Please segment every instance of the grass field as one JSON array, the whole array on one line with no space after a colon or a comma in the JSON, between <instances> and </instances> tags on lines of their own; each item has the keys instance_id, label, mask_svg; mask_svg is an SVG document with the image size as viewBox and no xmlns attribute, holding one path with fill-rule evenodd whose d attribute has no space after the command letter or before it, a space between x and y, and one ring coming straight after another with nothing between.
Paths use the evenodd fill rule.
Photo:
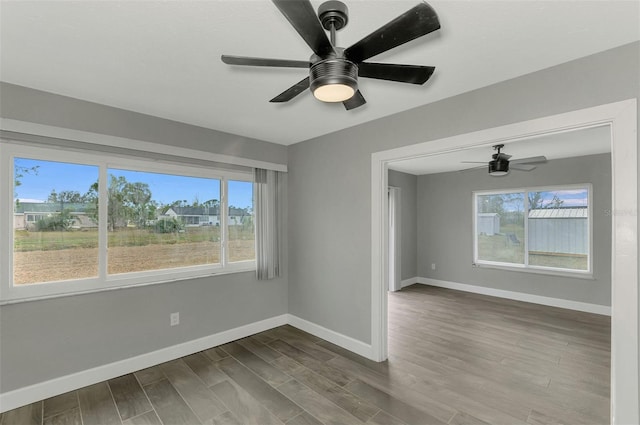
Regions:
<instances>
[{"instance_id":1,"label":"grass field","mask_svg":"<svg viewBox=\"0 0 640 425\"><path fill-rule=\"evenodd\" d=\"M108 246L144 246L152 244L172 244L214 241L220 241L220 228L215 226L202 226L200 227L187 227L183 232L171 233L156 233L152 231L143 229L127 228L108 233ZM14 251L42 251L75 248L98 248L98 229L90 229L81 231L43 232L20 230L15 230ZM237 226L230 226L229 231L229 239L245 240L254 238L252 229L245 230Z\"/></svg>"},{"instance_id":2,"label":"grass field","mask_svg":"<svg viewBox=\"0 0 640 425\"><path fill-rule=\"evenodd\" d=\"M502 225L500 234L490 235L478 235L478 257L480 260L522 264L524 264L524 226L512 225ZM519 243L515 243L505 236L508 232L514 234Z\"/></svg>"},{"instance_id":3,"label":"grass field","mask_svg":"<svg viewBox=\"0 0 640 425\"><path fill-rule=\"evenodd\" d=\"M173 234L157 234L145 230L129 229L109 233L108 248L108 273L112 274L209 264L220 264L220 242L219 228L213 227L187 228L185 232ZM61 280L95 277L98 272L98 234L96 230L89 231L39 232L15 231L14 267L14 284L25 284ZM229 261L233 262L255 259L255 244L252 232L232 227L229 232Z\"/></svg>"},{"instance_id":4,"label":"grass field","mask_svg":"<svg viewBox=\"0 0 640 425\"><path fill-rule=\"evenodd\" d=\"M480 260L501 262L519 264L524 264L525 247L524 246L524 227L515 225L504 225L501 229L501 233L490 236L486 235L478 235L478 257ZM529 265L536 266L560 268L576 270L588 270L588 257L585 255L574 255L547 253L529 253ZM509 233L513 234L519 243L515 243L513 239L506 236Z\"/></svg>"},{"instance_id":5,"label":"grass field","mask_svg":"<svg viewBox=\"0 0 640 425\"><path fill-rule=\"evenodd\" d=\"M549 253L549 254L530 253L529 258L529 264L538 266L562 268L576 270L588 270L588 255L561 255Z\"/></svg>"}]
</instances>

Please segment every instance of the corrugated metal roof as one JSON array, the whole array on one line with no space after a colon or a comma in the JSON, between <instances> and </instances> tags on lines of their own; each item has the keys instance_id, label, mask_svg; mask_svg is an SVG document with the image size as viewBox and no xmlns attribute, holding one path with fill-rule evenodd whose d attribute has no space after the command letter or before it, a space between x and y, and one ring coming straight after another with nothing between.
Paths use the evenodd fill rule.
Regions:
<instances>
[{"instance_id":1,"label":"corrugated metal roof","mask_svg":"<svg viewBox=\"0 0 640 425\"><path fill-rule=\"evenodd\" d=\"M540 219L563 218L588 218L588 208L584 207L575 207L573 208L555 208L533 209L529 211L529 219Z\"/></svg>"}]
</instances>

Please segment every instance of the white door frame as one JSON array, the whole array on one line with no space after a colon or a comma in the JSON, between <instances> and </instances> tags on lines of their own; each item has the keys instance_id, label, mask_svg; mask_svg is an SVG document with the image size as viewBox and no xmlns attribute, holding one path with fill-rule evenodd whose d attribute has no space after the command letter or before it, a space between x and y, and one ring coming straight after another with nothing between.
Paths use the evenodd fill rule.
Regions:
<instances>
[{"instance_id":1,"label":"white door frame","mask_svg":"<svg viewBox=\"0 0 640 425\"><path fill-rule=\"evenodd\" d=\"M388 280L387 289L390 291L396 291L401 289L401 271L402 267L401 260L401 201L401 187L388 186L389 202L388 232L390 235L393 231L393 234L388 241L390 250L389 261L389 268L387 276Z\"/></svg>"},{"instance_id":2,"label":"white door frame","mask_svg":"<svg viewBox=\"0 0 640 425\"><path fill-rule=\"evenodd\" d=\"M616 424L640 423L639 401L638 290L638 169L637 99L631 99L618 102L436 140L374 153L372 155L372 250L371 254L372 276L371 287L372 315L371 341L372 357L379 362L387 358L387 301L385 283L388 261L387 206L388 162L420 156L429 156L476 147L485 147L509 141L529 139L551 133L570 131L592 126L609 125L611 129L612 185L612 287L611 372L611 423Z\"/></svg>"}]
</instances>

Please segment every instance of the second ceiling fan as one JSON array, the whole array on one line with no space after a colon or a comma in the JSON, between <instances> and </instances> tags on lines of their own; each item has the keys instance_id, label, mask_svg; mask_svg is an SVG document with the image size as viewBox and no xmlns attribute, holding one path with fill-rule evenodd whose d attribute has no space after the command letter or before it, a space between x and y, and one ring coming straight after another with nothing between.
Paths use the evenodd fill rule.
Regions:
<instances>
[{"instance_id":1,"label":"second ceiling fan","mask_svg":"<svg viewBox=\"0 0 640 425\"><path fill-rule=\"evenodd\" d=\"M336 46L336 31L345 27L348 21L348 9L344 3L332 0L321 4L317 15L309 0L271 0L296 30L313 51L309 60L304 61L222 55L222 62L232 65L304 68L309 68L309 75L271 100L271 102L287 102L310 87L316 99L327 102L342 102L348 111L367 103L358 88L357 81L358 77L363 77L422 85L431 77L435 68L430 66L363 62L374 56L437 30L441 27L437 15L431 6L422 2L346 49ZM325 30L331 34L329 39Z\"/></svg>"},{"instance_id":2,"label":"second ceiling fan","mask_svg":"<svg viewBox=\"0 0 640 425\"><path fill-rule=\"evenodd\" d=\"M539 156L510 160L511 156L500 151L504 148L504 144L498 144L493 146L493 149L498 152L491 156L492 159L487 163L488 169L488 173L493 176L503 176L508 174L511 169L522 171L531 171L535 169L537 164L542 164L547 162L547 158L544 156ZM463 163L480 163L485 164L485 162L473 161L460 161Z\"/></svg>"}]
</instances>

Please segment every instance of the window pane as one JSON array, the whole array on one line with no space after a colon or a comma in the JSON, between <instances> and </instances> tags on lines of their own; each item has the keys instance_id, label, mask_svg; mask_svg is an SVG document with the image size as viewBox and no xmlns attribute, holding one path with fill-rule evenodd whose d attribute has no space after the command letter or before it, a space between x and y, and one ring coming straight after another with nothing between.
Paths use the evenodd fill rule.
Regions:
<instances>
[{"instance_id":1,"label":"window pane","mask_svg":"<svg viewBox=\"0 0 640 425\"><path fill-rule=\"evenodd\" d=\"M573 190L558 190L529 193L529 239L528 244L530 265L578 270L589 270L589 257L588 190L584 188Z\"/></svg>"},{"instance_id":2,"label":"window pane","mask_svg":"<svg viewBox=\"0 0 640 425\"><path fill-rule=\"evenodd\" d=\"M503 194L477 195L477 212L476 223L478 260L519 264L524 264L524 193L507 193Z\"/></svg>"},{"instance_id":3,"label":"window pane","mask_svg":"<svg viewBox=\"0 0 640 425\"><path fill-rule=\"evenodd\" d=\"M97 187L98 175L98 167L85 165L20 158L14 158L14 213L13 284L18 285L94 277L98 275Z\"/></svg>"},{"instance_id":4,"label":"window pane","mask_svg":"<svg viewBox=\"0 0 640 425\"><path fill-rule=\"evenodd\" d=\"M112 274L220 263L220 180L115 169L108 169L108 273Z\"/></svg>"},{"instance_id":5,"label":"window pane","mask_svg":"<svg viewBox=\"0 0 640 425\"><path fill-rule=\"evenodd\" d=\"M228 216L228 241L229 261L233 262L249 260L255 260L255 240L253 206L253 183L244 181L228 181L228 197L229 201Z\"/></svg>"}]
</instances>

